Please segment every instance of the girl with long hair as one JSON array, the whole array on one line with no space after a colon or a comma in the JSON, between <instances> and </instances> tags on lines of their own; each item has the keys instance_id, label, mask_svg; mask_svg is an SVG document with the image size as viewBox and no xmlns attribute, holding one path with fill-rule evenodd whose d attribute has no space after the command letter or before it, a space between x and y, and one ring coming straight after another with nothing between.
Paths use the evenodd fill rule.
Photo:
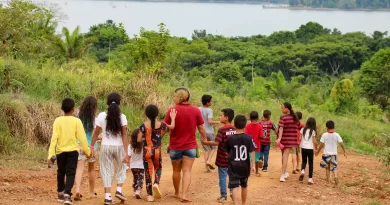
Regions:
<instances>
[{"instance_id":1,"label":"girl with long hair","mask_svg":"<svg viewBox=\"0 0 390 205\"><path fill-rule=\"evenodd\" d=\"M128 150L130 158L130 164L129 166L131 171L133 175L133 194L136 198L137 199L141 199L141 191L143 186L144 176L145 171L144 170L143 148L143 144L142 142L138 142L138 135L140 131L138 128L133 131L131 135L131 139Z\"/></svg>"},{"instance_id":2,"label":"girl with long hair","mask_svg":"<svg viewBox=\"0 0 390 205\"><path fill-rule=\"evenodd\" d=\"M299 120L292 108L292 105L288 102L284 102L281 107L281 110L283 114L280 118L279 125L278 123L279 128L279 132L278 137L276 141L277 144L280 144L284 146L284 149L282 149L282 174L280 178L280 182L285 182L285 181L289 176L289 175L286 170L287 170L287 166L289 154L291 149L297 147L298 145L298 136Z\"/></svg>"},{"instance_id":3,"label":"girl with long hair","mask_svg":"<svg viewBox=\"0 0 390 205\"><path fill-rule=\"evenodd\" d=\"M312 185L313 183L314 185L313 178L313 168L314 154L316 149L317 151L317 141L316 137L317 133L316 121L314 118L310 117L307 121L305 125L305 127L300 130L301 135L300 136L301 140L302 158L301 174L299 178L300 181L303 181L305 175L305 171L307 163L309 163L309 175L308 184Z\"/></svg>"},{"instance_id":4,"label":"girl with long hair","mask_svg":"<svg viewBox=\"0 0 390 205\"><path fill-rule=\"evenodd\" d=\"M127 125L127 120L125 115L121 113L120 107L121 101L121 97L118 93L114 92L107 95L107 105L108 107L107 112L101 112L96 119L96 127L93 133L92 147L97 140L100 132L102 132L102 139L100 153L100 172L105 190L105 196L104 205L113 204L113 201L111 195L111 191L112 181L115 174L114 167L114 161L117 165L116 181L117 187L115 197L123 201L127 200L122 191L122 187L126 177L126 168L125 164L128 164L129 160L128 152Z\"/></svg>"},{"instance_id":5,"label":"girl with long hair","mask_svg":"<svg viewBox=\"0 0 390 205\"><path fill-rule=\"evenodd\" d=\"M145 109L145 113L147 120L141 125L139 129L140 131L138 135L138 142L143 142L143 149L144 161L145 175L146 187L148 196L147 197L147 201L152 202L156 197L157 199L161 198L161 193L159 189L159 184L161 175L162 167L162 161L161 150L162 138L169 129L171 130L175 128L176 109L172 109L169 115L172 120L170 125L164 122L160 122L157 118L159 113L159 108L155 105L148 105ZM153 186L152 181L153 171L155 176Z\"/></svg>"},{"instance_id":6,"label":"girl with long hair","mask_svg":"<svg viewBox=\"0 0 390 205\"><path fill-rule=\"evenodd\" d=\"M82 199L81 191L81 187L82 177L85 165L85 161L89 162L88 163L89 187L89 197L92 198L97 197L94 189L95 185L95 166L96 156L95 154L90 158L88 160L80 146L80 152L78 159L75 181L76 187L76 194L74 198L75 201L78 201ZM82 104L79 109L78 116L82 123L87 136L88 146L91 146L92 138L92 133L94 129L95 124L95 120L97 109L97 99L93 96L89 96L84 99ZM95 148L94 153L96 153L98 147L96 142L93 147Z\"/></svg>"}]
</instances>

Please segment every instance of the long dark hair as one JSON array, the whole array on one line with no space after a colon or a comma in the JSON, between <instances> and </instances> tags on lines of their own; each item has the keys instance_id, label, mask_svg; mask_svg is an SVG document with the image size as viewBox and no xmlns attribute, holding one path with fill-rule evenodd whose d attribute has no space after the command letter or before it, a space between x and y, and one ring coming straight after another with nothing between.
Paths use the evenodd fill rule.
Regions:
<instances>
[{"instance_id":1,"label":"long dark hair","mask_svg":"<svg viewBox=\"0 0 390 205\"><path fill-rule=\"evenodd\" d=\"M121 113L119 105L120 105L121 97L119 93L113 92L114 93L110 93L107 97L107 103L108 107L107 116L106 118L107 122L106 131L110 133L115 136L116 136L121 133Z\"/></svg>"},{"instance_id":2,"label":"long dark hair","mask_svg":"<svg viewBox=\"0 0 390 205\"><path fill-rule=\"evenodd\" d=\"M79 113L78 116L82 122L83 124L84 130L87 132L92 132L94 128L94 121L96 116L97 106L97 99L93 96L87 96L84 100L82 104L79 109Z\"/></svg>"},{"instance_id":3,"label":"long dark hair","mask_svg":"<svg viewBox=\"0 0 390 205\"><path fill-rule=\"evenodd\" d=\"M150 105L148 105L145 109L145 115L149 118L151 122L151 127L153 131L155 128L156 119L159 113L159 110L157 106L152 104Z\"/></svg>"},{"instance_id":4,"label":"long dark hair","mask_svg":"<svg viewBox=\"0 0 390 205\"><path fill-rule=\"evenodd\" d=\"M140 153L142 151L142 147L143 143L137 141L138 135L140 131L138 128L134 130L131 135L131 146L133 149L135 153Z\"/></svg>"},{"instance_id":5,"label":"long dark hair","mask_svg":"<svg viewBox=\"0 0 390 205\"><path fill-rule=\"evenodd\" d=\"M299 120L297 116L294 112L292 108L292 105L288 102L284 102L283 104L285 108L287 108L290 112L290 114L293 118L295 122L298 122Z\"/></svg>"},{"instance_id":6,"label":"long dark hair","mask_svg":"<svg viewBox=\"0 0 390 205\"><path fill-rule=\"evenodd\" d=\"M307 139L308 141L311 137L313 133L313 130L317 135L316 120L312 117L308 118L308 119L305 126L303 130L303 136L305 136L306 131L309 130L310 130L309 133L309 138Z\"/></svg>"}]
</instances>

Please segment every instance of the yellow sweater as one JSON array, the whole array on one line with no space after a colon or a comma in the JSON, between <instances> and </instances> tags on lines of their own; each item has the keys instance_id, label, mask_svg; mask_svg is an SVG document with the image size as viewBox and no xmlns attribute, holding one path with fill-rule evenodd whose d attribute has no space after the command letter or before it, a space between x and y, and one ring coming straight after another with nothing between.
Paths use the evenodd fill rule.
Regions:
<instances>
[{"instance_id":1,"label":"yellow sweater","mask_svg":"<svg viewBox=\"0 0 390 205\"><path fill-rule=\"evenodd\" d=\"M48 159L52 158L51 157L59 154L65 152L79 151L79 147L78 142L80 142L81 148L88 157L90 154L90 149L89 149L85 131L84 130L81 120L75 117L71 116L62 116L55 119L53 126L53 130L52 137L49 150L49 154Z\"/></svg>"}]
</instances>

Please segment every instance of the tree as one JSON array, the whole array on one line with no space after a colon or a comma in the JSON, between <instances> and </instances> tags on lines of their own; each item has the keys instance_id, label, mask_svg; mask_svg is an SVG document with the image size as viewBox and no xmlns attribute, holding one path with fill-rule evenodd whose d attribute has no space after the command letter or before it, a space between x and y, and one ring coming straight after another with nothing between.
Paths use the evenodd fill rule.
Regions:
<instances>
[{"instance_id":1,"label":"tree","mask_svg":"<svg viewBox=\"0 0 390 205\"><path fill-rule=\"evenodd\" d=\"M361 75L359 81L363 91L363 94L368 97L371 103L378 103L383 111L389 105L390 93L390 48L382 49L377 52L372 58L364 63L363 64L360 71Z\"/></svg>"},{"instance_id":2,"label":"tree","mask_svg":"<svg viewBox=\"0 0 390 205\"><path fill-rule=\"evenodd\" d=\"M321 25L315 22L308 22L307 24L303 25L301 25L299 29L295 31L297 39L301 42L306 43L310 40L313 39L318 36L322 35L326 35L330 33L330 30L325 28Z\"/></svg>"},{"instance_id":3,"label":"tree","mask_svg":"<svg viewBox=\"0 0 390 205\"><path fill-rule=\"evenodd\" d=\"M71 34L69 30L69 29L65 27L63 27L62 34L64 38L63 40L59 38L57 41L56 45L60 48L62 54L67 60L68 61L71 59L80 58L85 54L88 48L88 46L85 41L84 37L79 31L79 27L75 28Z\"/></svg>"},{"instance_id":4,"label":"tree","mask_svg":"<svg viewBox=\"0 0 390 205\"><path fill-rule=\"evenodd\" d=\"M122 23L117 26L112 20L107 20L106 23L95 25L89 28L89 32L85 34L85 37L93 39L93 46L90 50L90 54L95 55L98 59L99 62L108 62L109 59L107 55L113 50L119 46L125 44L129 42L129 38L126 32Z\"/></svg>"},{"instance_id":5,"label":"tree","mask_svg":"<svg viewBox=\"0 0 390 205\"><path fill-rule=\"evenodd\" d=\"M357 99L354 88L353 83L350 79L345 79L339 81L335 83L331 91L331 96L332 106L331 110L339 114L348 113L356 113L358 112L358 108Z\"/></svg>"}]
</instances>

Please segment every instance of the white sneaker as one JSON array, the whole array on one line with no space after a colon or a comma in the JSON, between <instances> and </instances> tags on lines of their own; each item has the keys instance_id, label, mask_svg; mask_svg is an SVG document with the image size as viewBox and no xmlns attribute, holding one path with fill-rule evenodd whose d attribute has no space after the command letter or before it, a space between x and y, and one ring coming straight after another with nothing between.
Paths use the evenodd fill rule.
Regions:
<instances>
[{"instance_id":1,"label":"white sneaker","mask_svg":"<svg viewBox=\"0 0 390 205\"><path fill-rule=\"evenodd\" d=\"M285 172L283 175L286 180L289 176L288 172Z\"/></svg>"},{"instance_id":2,"label":"white sneaker","mask_svg":"<svg viewBox=\"0 0 390 205\"><path fill-rule=\"evenodd\" d=\"M140 190L136 190L135 195L136 199L142 199L141 192Z\"/></svg>"},{"instance_id":3,"label":"white sneaker","mask_svg":"<svg viewBox=\"0 0 390 205\"><path fill-rule=\"evenodd\" d=\"M283 173L280 178L280 182L285 182L285 180L286 182L285 177Z\"/></svg>"},{"instance_id":4,"label":"white sneaker","mask_svg":"<svg viewBox=\"0 0 390 205\"><path fill-rule=\"evenodd\" d=\"M154 201L154 197L150 195L147 196L147 201L149 202L153 202Z\"/></svg>"},{"instance_id":5,"label":"white sneaker","mask_svg":"<svg viewBox=\"0 0 390 205\"><path fill-rule=\"evenodd\" d=\"M315 184L314 183L312 178L309 178L308 180L308 184L311 185Z\"/></svg>"},{"instance_id":6,"label":"white sneaker","mask_svg":"<svg viewBox=\"0 0 390 205\"><path fill-rule=\"evenodd\" d=\"M136 192L133 192L133 195L131 196L135 197L136 196Z\"/></svg>"},{"instance_id":7,"label":"white sneaker","mask_svg":"<svg viewBox=\"0 0 390 205\"><path fill-rule=\"evenodd\" d=\"M161 197L161 192L160 192L158 184L154 184L153 187L153 194L155 198L160 199Z\"/></svg>"}]
</instances>

